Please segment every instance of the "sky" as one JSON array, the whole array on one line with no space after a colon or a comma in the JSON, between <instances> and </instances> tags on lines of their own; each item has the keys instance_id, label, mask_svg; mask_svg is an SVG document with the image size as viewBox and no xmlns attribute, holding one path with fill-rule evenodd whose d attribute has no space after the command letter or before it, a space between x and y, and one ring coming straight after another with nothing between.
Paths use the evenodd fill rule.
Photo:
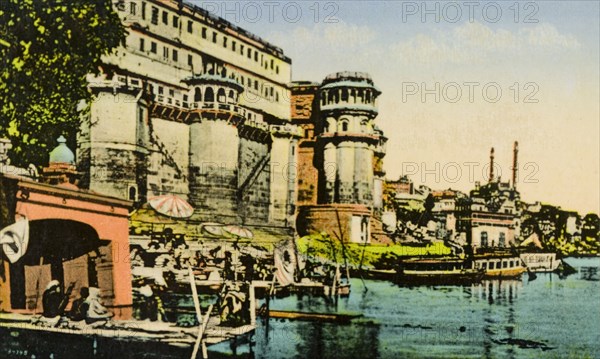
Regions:
<instances>
[{"instance_id":1,"label":"sky","mask_svg":"<svg viewBox=\"0 0 600 359\"><path fill-rule=\"evenodd\" d=\"M292 59L292 80L322 81L327 74L345 70L368 72L382 92L376 122L389 139L384 167L388 178L394 180L403 174L409 175L417 185L424 184L434 189L456 189L468 192L476 181L487 182L490 148L495 147L496 173L500 173L503 181L511 179L513 143L519 141L519 175L517 186L523 200L529 202L540 201L583 213L600 212L600 7L597 1L490 2L382 1L265 1L226 2L190 1L278 46Z\"/></svg>"}]
</instances>

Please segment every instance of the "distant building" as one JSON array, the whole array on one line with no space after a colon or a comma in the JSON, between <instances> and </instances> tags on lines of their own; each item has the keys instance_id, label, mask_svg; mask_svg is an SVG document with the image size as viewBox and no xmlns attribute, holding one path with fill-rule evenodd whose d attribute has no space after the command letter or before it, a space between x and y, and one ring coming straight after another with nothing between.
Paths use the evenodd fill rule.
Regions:
<instances>
[{"instance_id":1,"label":"distant building","mask_svg":"<svg viewBox=\"0 0 600 359\"><path fill-rule=\"evenodd\" d=\"M494 150L492 147L490 155L490 171L489 182L483 186L477 182L467 198L461 198L457 203L456 230L460 232L466 233L466 241L474 250L500 248L505 248L517 245L521 234L521 214L520 195L512 182L502 182L500 178L494 178ZM517 163L516 157L518 146L515 141L515 156L513 163ZM513 172L513 179L516 179L516 166Z\"/></svg>"},{"instance_id":2,"label":"distant building","mask_svg":"<svg viewBox=\"0 0 600 359\"><path fill-rule=\"evenodd\" d=\"M467 195L457 190L447 189L448 190L435 191L431 192L434 200L434 205L432 212L433 217L440 225L439 233L435 236L441 239L452 238L456 231L456 220L457 202L459 199L466 198Z\"/></svg>"}]
</instances>

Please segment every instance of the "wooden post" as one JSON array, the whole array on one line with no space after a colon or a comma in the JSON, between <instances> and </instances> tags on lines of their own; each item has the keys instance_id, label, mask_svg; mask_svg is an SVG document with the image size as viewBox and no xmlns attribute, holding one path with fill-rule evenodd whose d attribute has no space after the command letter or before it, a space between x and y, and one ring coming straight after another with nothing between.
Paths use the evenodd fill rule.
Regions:
<instances>
[{"instance_id":1,"label":"wooden post","mask_svg":"<svg viewBox=\"0 0 600 359\"><path fill-rule=\"evenodd\" d=\"M250 316L250 324L254 326L256 325L256 318L255 289L253 282L251 281L249 286L249 290Z\"/></svg>"},{"instance_id":2,"label":"wooden post","mask_svg":"<svg viewBox=\"0 0 600 359\"><path fill-rule=\"evenodd\" d=\"M213 305L211 304L208 309L204 318L201 322L199 328L197 336L192 354L191 359L195 359L196 357L201 344L204 333L208 324L209 318L212 311ZM203 349L202 347L203 354L203 358L206 359L207 357L207 351L205 348L205 344L203 344Z\"/></svg>"},{"instance_id":3,"label":"wooden post","mask_svg":"<svg viewBox=\"0 0 600 359\"><path fill-rule=\"evenodd\" d=\"M336 268L335 270L334 277L333 281L332 288L330 295L335 296L337 297L337 293L336 291L337 289L339 268L339 264L336 264Z\"/></svg>"},{"instance_id":4,"label":"wooden post","mask_svg":"<svg viewBox=\"0 0 600 359\"><path fill-rule=\"evenodd\" d=\"M192 269L189 265L188 270L193 300L195 308L197 319L200 324L202 324L202 318L199 300L196 286L195 279Z\"/></svg>"}]
</instances>

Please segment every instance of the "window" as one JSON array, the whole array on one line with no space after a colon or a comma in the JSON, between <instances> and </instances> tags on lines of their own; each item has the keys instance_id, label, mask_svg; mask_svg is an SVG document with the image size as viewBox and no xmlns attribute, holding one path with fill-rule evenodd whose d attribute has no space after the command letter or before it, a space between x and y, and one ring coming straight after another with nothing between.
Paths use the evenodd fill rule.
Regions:
<instances>
[{"instance_id":1,"label":"window","mask_svg":"<svg viewBox=\"0 0 600 359\"><path fill-rule=\"evenodd\" d=\"M187 62L189 66L193 66L193 56L190 54L188 54L188 60Z\"/></svg>"},{"instance_id":2,"label":"window","mask_svg":"<svg viewBox=\"0 0 600 359\"><path fill-rule=\"evenodd\" d=\"M158 23L159 9L153 6L152 7L152 14L151 23L155 25L159 24Z\"/></svg>"},{"instance_id":3,"label":"window","mask_svg":"<svg viewBox=\"0 0 600 359\"><path fill-rule=\"evenodd\" d=\"M199 102L202 101L202 93L200 88L198 87L195 88L194 96L194 100L195 102Z\"/></svg>"},{"instance_id":4,"label":"window","mask_svg":"<svg viewBox=\"0 0 600 359\"><path fill-rule=\"evenodd\" d=\"M217 34L218 33L214 32L212 34L212 42L215 43L217 42Z\"/></svg>"},{"instance_id":5,"label":"window","mask_svg":"<svg viewBox=\"0 0 600 359\"><path fill-rule=\"evenodd\" d=\"M164 47L163 48L163 57L166 59L168 59L169 55L169 50L166 46Z\"/></svg>"},{"instance_id":6,"label":"window","mask_svg":"<svg viewBox=\"0 0 600 359\"><path fill-rule=\"evenodd\" d=\"M226 102L225 91L223 88L220 88L217 93L217 101L220 102L224 103Z\"/></svg>"},{"instance_id":7,"label":"window","mask_svg":"<svg viewBox=\"0 0 600 359\"><path fill-rule=\"evenodd\" d=\"M255 62L258 62L258 52L255 52L254 54L254 58Z\"/></svg>"},{"instance_id":8,"label":"window","mask_svg":"<svg viewBox=\"0 0 600 359\"><path fill-rule=\"evenodd\" d=\"M172 24L174 28L179 28L179 17L174 15L172 18Z\"/></svg>"},{"instance_id":9,"label":"window","mask_svg":"<svg viewBox=\"0 0 600 359\"><path fill-rule=\"evenodd\" d=\"M137 198L137 189L133 186L132 185L129 189L129 200L131 201L135 201Z\"/></svg>"},{"instance_id":10,"label":"window","mask_svg":"<svg viewBox=\"0 0 600 359\"><path fill-rule=\"evenodd\" d=\"M348 100L348 90L347 88L343 88L342 91L341 96L341 100L345 102L349 101Z\"/></svg>"},{"instance_id":11,"label":"window","mask_svg":"<svg viewBox=\"0 0 600 359\"><path fill-rule=\"evenodd\" d=\"M163 23L168 25L168 13L165 11L163 11L162 14L162 21Z\"/></svg>"},{"instance_id":12,"label":"window","mask_svg":"<svg viewBox=\"0 0 600 359\"><path fill-rule=\"evenodd\" d=\"M270 96L273 96L274 94L274 89L272 86L270 89Z\"/></svg>"},{"instance_id":13,"label":"window","mask_svg":"<svg viewBox=\"0 0 600 359\"><path fill-rule=\"evenodd\" d=\"M227 39L228 41L227 37L223 37L223 47L227 47Z\"/></svg>"},{"instance_id":14,"label":"window","mask_svg":"<svg viewBox=\"0 0 600 359\"><path fill-rule=\"evenodd\" d=\"M276 74L279 74L279 66L276 66L275 71L276 69Z\"/></svg>"},{"instance_id":15,"label":"window","mask_svg":"<svg viewBox=\"0 0 600 359\"><path fill-rule=\"evenodd\" d=\"M178 50L174 49L173 49L172 53L172 57L173 61L177 62L178 60Z\"/></svg>"},{"instance_id":16,"label":"window","mask_svg":"<svg viewBox=\"0 0 600 359\"><path fill-rule=\"evenodd\" d=\"M163 94L163 88L162 86L158 86L158 94L161 95Z\"/></svg>"},{"instance_id":17,"label":"window","mask_svg":"<svg viewBox=\"0 0 600 359\"><path fill-rule=\"evenodd\" d=\"M254 84L254 89L257 90L258 90L258 81L255 81Z\"/></svg>"},{"instance_id":18,"label":"window","mask_svg":"<svg viewBox=\"0 0 600 359\"><path fill-rule=\"evenodd\" d=\"M130 14L135 16L137 12L137 4L135 2L131 2L130 5Z\"/></svg>"},{"instance_id":19,"label":"window","mask_svg":"<svg viewBox=\"0 0 600 359\"><path fill-rule=\"evenodd\" d=\"M242 43L240 46L240 54L243 55L244 53L244 46Z\"/></svg>"},{"instance_id":20,"label":"window","mask_svg":"<svg viewBox=\"0 0 600 359\"><path fill-rule=\"evenodd\" d=\"M342 127L341 125L342 129L341 128L342 132L347 132L348 130L348 122L344 121L343 123L342 121Z\"/></svg>"},{"instance_id":21,"label":"window","mask_svg":"<svg viewBox=\"0 0 600 359\"><path fill-rule=\"evenodd\" d=\"M209 86L206 90L205 95L205 102L214 102L214 92L212 88L210 87Z\"/></svg>"},{"instance_id":22,"label":"window","mask_svg":"<svg viewBox=\"0 0 600 359\"><path fill-rule=\"evenodd\" d=\"M146 3L144 2L142 2L141 7L141 16L144 21L146 17Z\"/></svg>"},{"instance_id":23,"label":"window","mask_svg":"<svg viewBox=\"0 0 600 359\"><path fill-rule=\"evenodd\" d=\"M508 263L505 261L503 261L502 266L503 268L507 268L508 267Z\"/></svg>"},{"instance_id":24,"label":"window","mask_svg":"<svg viewBox=\"0 0 600 359\"><path fill-rule=\"evenodd\" d=\"M488 245L488 236L487 232L483 231L485 232L481 232L480 236L481 244L480 242L481 247L487 247Z\"/></svg>"},{"instance_id":25,"label":"window","mask_svg":"<svg viewBox=\"0 0 600 359\"><path fill-rule=\"evenodd\" d=\"M252 55L252 51L249 47L247 51L247 57L251 59Z\"/></svg>"},{"instance_id":26,"label":"window","mask_svg":"<svg viewBox=\"0 0 600 359\"><path fill-rule=\"evenodd\" d=\"M140 48L139 46L140 51L143 51L141 52L145 51L145 40L142 38L140 38Z\"/></svg>"},{"instance_id":27,"label":"window","mask_svg":"<svg viewBox=\"0 0 600 359\"><path fill-rule=\"evenodd\" d=\"M236 41L232 41L232 51L236 51Z\"/></svg>"},{"instance_id":28,"label":"window","mask_svg":"<svg viewBox=\"0 0 600 359\"><path fill-rule=\"evenodd\" d=\"M503 233L503 232L499 234L499 241L498 246L504 248L506 246L506 242L505 233Z\"/></svg>"},{"instance_id":29,"label":"window","mask_svg":"<svg viewBox=\"0 0 600 359\"><path fill-rule=\"evenodd\" d=\"M150 52L156 54L157 52L157 43L153 41L151 43L151 47Z\"/></svg>"},{"instance_id":30,"label":"window","mask_svg":"<svg viewBox=\"0 0 600 359\"><path fill-rule=\"evenodd\" d=\"M187 29L188 33L192 33L193 31L193 22L190 20L188 20L187 25Z\"/></svg>"},{"instance_id":31,"label":"window","mask_svg":"<svg viewBox=\"0 0 600 359\"><path fill-rule=\"evenodd\" d=\"M207 38L207 29L206 27L202 27L202 38L205 39Z\"/></svg>"}]
</instances>

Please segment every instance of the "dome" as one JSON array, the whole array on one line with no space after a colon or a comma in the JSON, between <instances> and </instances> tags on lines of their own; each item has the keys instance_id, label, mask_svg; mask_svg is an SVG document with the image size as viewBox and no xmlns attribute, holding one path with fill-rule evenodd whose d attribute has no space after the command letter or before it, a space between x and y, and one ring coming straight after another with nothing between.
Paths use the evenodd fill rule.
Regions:
<instances>
[{"instance_id":1,"label":"dome","mask_svg":"<svg viewBox=\"0 0 600 359\"><path fill-rule=\"evenodd\" d=\"M60 144L50 152L50 156L49 161L51 163L62 163L75 164L75 156L73 152L69 148L66 144L66 139L61 135L56 141Z\"/></svg>"}]
</instances>

